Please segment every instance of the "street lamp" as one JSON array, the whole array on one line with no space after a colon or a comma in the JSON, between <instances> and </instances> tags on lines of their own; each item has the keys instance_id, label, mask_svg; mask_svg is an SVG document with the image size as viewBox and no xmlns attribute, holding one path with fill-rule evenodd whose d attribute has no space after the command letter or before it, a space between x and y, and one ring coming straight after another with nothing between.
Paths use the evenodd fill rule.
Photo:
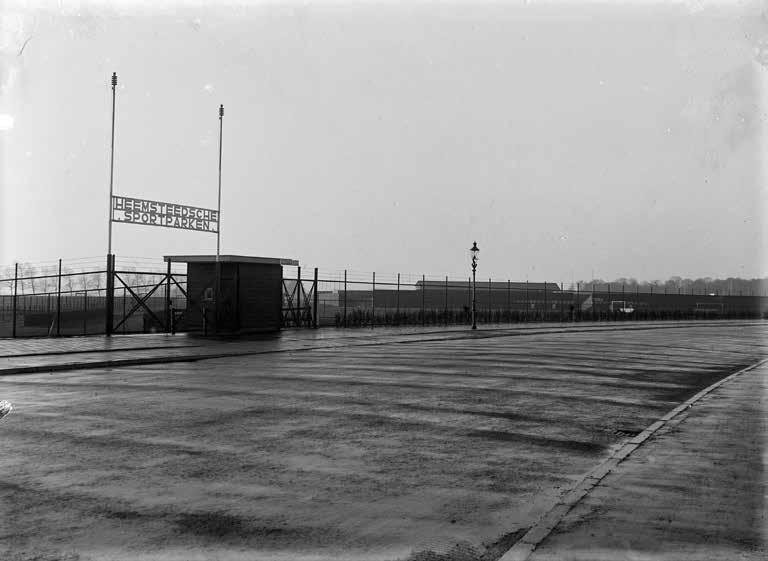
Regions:
<instances>
[{"instance_id":1,"label":"street lamp","mask_svg":"<svg viewBox=\"0 0 768 561\"><path fill-rule=\"evenodd\" d=\"M475 240L469 251L471 255L472 269L473 280L472 293L472 330L477 329L476 318L476 272L479 249Z\"/></svg>"}]
</instances>

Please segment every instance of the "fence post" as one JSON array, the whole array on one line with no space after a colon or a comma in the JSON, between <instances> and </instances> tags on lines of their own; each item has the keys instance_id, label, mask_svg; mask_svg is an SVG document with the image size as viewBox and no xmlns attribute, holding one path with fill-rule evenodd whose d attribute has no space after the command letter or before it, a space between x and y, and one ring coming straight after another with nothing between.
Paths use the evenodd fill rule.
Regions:
<instances>
[{"instance_id":1,"label":"fence post","mask_svg":"<svg viewBox=\"0 0 768 561\"><path fill-rule=\"evenodd\" d=\"M489 278L488 289L489 300L488 301L488 316L487 323L492 323L492 289L491 278Z\"/></svg>"},{"instance_id":2,"label":"fence post","mask_svg":"<svg viewBox=\"0 0 768 561\"><path fill-rule=\"evenodd\" d=\"M88 296L87 291L87 287L84 291L84 304L83 327L83 334L87 336L87 317L88 303L87 298Z\"/></svg>"},{"instance_id":3,"label":"fence post","mask_svg":"<svg viewBox=\"0 0 768 561\"><path fill-rule=\"evenodd\" d=\"M343 320L343 327L347 328L347 271L345 268L344 273L344 286L343 309L344 315Z\"/></svg>"},{"instance_id":4,"label":"fence post","mask_svg":"<svg viewBox=\"0 0 768 561\"><path fill-rule=\"evenodd\" d=\"M297 268L297 280L296 289L295 312L294 317L296 321L296 327L302 327L303 320L302 315L302 308L301 301L303 286L302 288L301 275L301 268L299 265Z\"/></svg>"},{"instance_id":5,"label":"fence post","mask_svg":"<svg viewBox=\"0 0 768 561\"><path fill-rule=\"evenodd\" d=\"M445 287L444 310L444 322L445 326L448 326L448 276L446 276L445 281Z\"/></svg>"},{"instance_id":6,"label":"fence post","mask_svg":"<svg viewBox=\"0 0 768 561\"><path fill-rule=\"evenodd\" d=\"M529 288L528 279L526 279L525 288L525 306L524 321L528 322L528 315L530 311L529 294Z\"/></svg>"},{"instance_id":7,"label":"fence post","mask_svg":"<svg viewBox=\"0 0 768 561\"><path fill-rule=\"evenodd\" d=\"M18 281L18 264L16 262L14 272L14 286L12 306L13 310L12 319L12 337L16 338L17 332L17 303Z\"/></svg>"},{"instance_id":8,"label":"fence post","mask_svg":"<svg viewBox=\"0 0 768 561\"><path fill-rule=\"evenodd\" d=\"M57 336L61 335L60 325L61 315L61 292L62 270L62 261L63 260L59 259L58 266L58 272L57 295L57 317L56 321L57 327Z\"/></svg>"},{"instance_id":9,"label":"fence post","mask_svg":"<svg viewBox=\"0 0 768 561\"><path fill-rule=\"evenodd\" d=\"M173 320L171 312L171 261L170 257L167 264L166 285L165 311L166 313L166 332L169 333L172 331L172 322Z\"/></svg>"},{"instance_id":10,"label":"fence post","mask_svg":"<svg viewBox=\"0 0 768 561\"><path fill-rule=\"evenodd\" d=\"M577 282L576 289L576 300L574 308L574 314L573 321L576 321L577 315L580 319L581 304L580 306L580 283Z\"/></svg>"},{"instance_id":11,"label":"fence post","mask_svg":"<svg viewBox=\"0 0 768 561\"><path fill-rule=\"evenodd\" d=\"M622 303L621 305L623 309L626 309L626 300L625 285L626 284L622 283ZM621 317L623 321L625 318L625 312L622 311L622 313Z\"/></svg>"},{"instance_id":12,"label":"fence post","mask_svg":"<svg viewBox=\"0 0 768 561\"><path fill-rule=\"evenodd\" d=\"M397 280L396 303L396 313L395 322L399 327L400 323L399 309L400 303L400 272L397 275Z\"/></svg>"},{"instance_id":13,"label":"fence post","mask_svg":"<svg viewBox=\"0 0 768 561\"><path fill-rule=\"evenodd\" d=\"M124 319L126 315L126 289L127 288L123 287L122 306L122 319ZM126 332L126 321L123 321L123 334L127 333Z\"/></svg>"},{"instance_id":14,"label":"fence post","mask_svg":"<svg viewBox=\"0 0 768 561\"><path fill-rule=\"evenodd\" d=\"M313 328L318 329L318 269L316 266L314 269L314 277L313 300Z\"/></svg>"},{"instance_id":15,"label":"fence post","mask_svg":"<svg viewBox=\"0 0 768 561\"><path fill-rule=\"evenodd\" d=\"M547 283L545 280L544 285L544 291L543 304L544 308L543 313L543 320L546 321L547 317L547 310L548 312L547 305Z\"/></svg>"},{"instance_id":16,"label":"fence post","mask_svg":"<svg viewBox=\"0 0 768 561\"><path fill-rule=\"evenodd\" d=\"M507 307L508 323L511 323L511 281L512 280L508 279L507 292Z\"/></svg>"},{"instance_id":17,"label":"fence post","mask_svg":"<svg viewBox=\"0 0 768 561\"><path fill-rule=\"evenodd\" d=\"M371 327L374 328L375 324L375 286L376 288L375 281L375 272L373 272L372 277L372 310Z\"/></svg>"},{"instance_id":18,"label":"fence post","mask_svg":"<svg viewBox=\"0 0 768 561\"><path fill-rule=\"evenodd\" d=\"M112 333L113 321L113 308L111 284L113 277L113 265L112 254L107 253L106 281L105 314L105 333L107 337L110 337Z\"/></svg>"},{"instance_id":19,"label":"fence post","mask_svg":"<svg viewBox=\"0 0 768 561\"><path fill-rule=\"evenodd\" d=\"M423 273L422 280L422 326L424 326L426 321L425 314L425 288L426 290L425 281L425 276Z\"/></svg>"}]
</instances>

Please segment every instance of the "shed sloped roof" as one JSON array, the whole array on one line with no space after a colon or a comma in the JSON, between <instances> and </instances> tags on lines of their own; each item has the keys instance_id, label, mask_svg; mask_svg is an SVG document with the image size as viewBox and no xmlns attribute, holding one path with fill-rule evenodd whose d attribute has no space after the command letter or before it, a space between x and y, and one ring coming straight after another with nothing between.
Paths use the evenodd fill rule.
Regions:
<instances>
[{"instance_id":1,"label":"shed sloped roof","mask_svg":"<svg viewBox=\"0 0 768 561\"><path fill-rule=\"evenodd\" d=\"M258 264L267 264L293 266L299 266L298 260L285 258L277 258L250 256L228 255L219 255L219 262L255 263ZM216 255L174 255L170 256L164 256L164 261L168 262L191 263L203 263L216 262Z\"/></svg>"}]
</instances>

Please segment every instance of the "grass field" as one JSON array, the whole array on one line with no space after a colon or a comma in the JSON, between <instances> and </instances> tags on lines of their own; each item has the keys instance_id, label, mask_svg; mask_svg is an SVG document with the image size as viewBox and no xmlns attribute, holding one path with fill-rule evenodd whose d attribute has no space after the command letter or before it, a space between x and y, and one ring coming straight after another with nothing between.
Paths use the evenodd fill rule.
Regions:
<instances>
[{"instance_id":1,"label":"grass field","mask_svg":"<svg viewBox=\"0 0 768 561\"><path fill-rule=\"evenodd\" d=\"M185 363L0 378L0 398L14 402L15 411L0 424L0 505L0 557L4 559L229 559L496 560L562 492L622 443L700 389L766 355L766 326L731 326L518 335L476 333L454 340L357 345Z\"/></svg>"}]
</instances>

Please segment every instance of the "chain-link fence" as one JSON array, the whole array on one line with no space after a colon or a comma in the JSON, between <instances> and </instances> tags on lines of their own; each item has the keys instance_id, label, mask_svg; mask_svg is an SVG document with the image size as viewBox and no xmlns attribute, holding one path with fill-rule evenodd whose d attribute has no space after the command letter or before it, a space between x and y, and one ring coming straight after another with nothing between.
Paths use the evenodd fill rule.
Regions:
<instances>
[{"instance_id":1,"label":"chain-link fence","mask_svg":"<svg viewBox=\"0 0 768 561\"><path fill-rule=\"evenodd\" d=\"M451 325L472 323L473 310L476 323L492 324L538 321L614 321L716 318L763 318L768 310L768 298L756 296L720 295L702 291L685 294L680 290L644 290L613 284L577 284L575 288L567 290L553 282L526 282L462 279L421 275L387 275L346 271L328 274L319 271L317 285L317 325L322 326L351 327L368 327L398 325ZM296 282L295 271L285 270L287 286ZM305 293L311 294L313 280L302 280Z\"/></svg>"},{"instance_id":2,"label":"chain-link fence","mask_svg":"<svg viewBox=\"0 0 768 561\"><path fill-rule=\"evenodd\" d=\"M465 279L420 275L317 271L308 277L297 267L284 266L283 271L283 327L341 327L430 326L471 324L473 320L479 324L530 322L666 320L730 318L739 319L767 317L768 297L722 294L699 290L642 289L618 284L578 284L571 290L552 282L523 282ZM87 260L60 261L34 265L20 264L3 269L0 279L0 337L58 336L106 333L107 281L106 260ZM186 265L173 263L171 269L163 261L137 258L122 258L116 261L113 304L113 333L140 333L187 329L184 318L188 303L186 293Z\"/></svg>"},{"instance_id":3,"label":"chain-link fence","mask_svg":"<svg viewBox=\"0 0 768 561\"><path fill-rule=\"evenodd\" d=\"M107 277L106 258L104 264L93 260L75 260L31 265L19 264L6 268L0 280L0 337L23 337L104 334L106 330ZM166 277L167 271L157 271L163 267L157 260L142 262L125 260L116 264L116 273L122 281L115 284L114 297L114 324L116 333L143 333L165 329L152 316L165 319L167 312L167 295L164 287L157 285ZM186 296L173 284L170 288L170 300L174 308L182 313L186 306ZM183 288L185 275L178 267L173 276ZM183 330L183 320L178 327Z\"/></svg>"}]
</instances>

